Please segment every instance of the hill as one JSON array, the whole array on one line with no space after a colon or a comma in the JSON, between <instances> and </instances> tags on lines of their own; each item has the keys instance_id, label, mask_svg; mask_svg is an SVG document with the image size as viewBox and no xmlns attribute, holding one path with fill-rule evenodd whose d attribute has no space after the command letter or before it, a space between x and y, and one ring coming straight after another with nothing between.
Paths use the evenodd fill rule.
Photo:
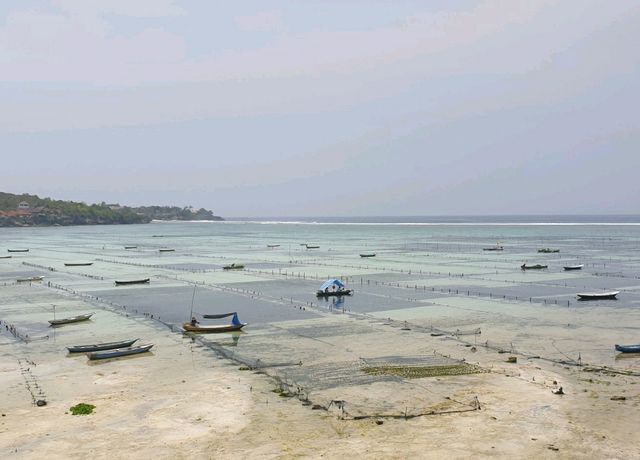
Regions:
<instances>
[{"instance_id":1,"label":"hill","mask_svg":"<svg viewBox=\"0 0 640 460\"><path fill-rule=\"evenodd\" d=\"M36 195L24 194L18 195L4 192L0 192L0 227L32 226L130 224L147 223L154 220L224 220L203 208L196 210L190 207L162 206L131 207L105 203L97 204L88 204L79 202L56 200L49 198L41 198Z\"/></svg>"}]
</instances>

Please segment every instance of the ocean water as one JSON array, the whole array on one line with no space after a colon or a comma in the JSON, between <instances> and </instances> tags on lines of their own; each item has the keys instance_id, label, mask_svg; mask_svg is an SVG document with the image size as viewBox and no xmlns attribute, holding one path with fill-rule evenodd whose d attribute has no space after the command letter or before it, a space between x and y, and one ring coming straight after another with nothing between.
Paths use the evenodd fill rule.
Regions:
<instances>
[{"instance_id":1,"label":"ocean water","mask_svg":"<svg viewBox=\"0 0 640 460\"><path fill-rule=\"evenodd\" d=\"M209 335L203 339L230 348L248 361L276 362L320 362L336 352L317 338L334 334L364 338L374 333L361 322L405 321L413 327L432 328L449 332L482 329L478 340L553 359L579 356L588 363L640 370L640 360L616 360L613 343L640 343L640 219L626 216L578 217L517 217L400 219L391 222L376 218L248 221L156 223L137 225L0 229L0 255L12 255L11 259L0 259L0 288L9 293L1 298L0 318L31 337L43 337L48 333L47 320L106 307L134 317L152 318L177 329L193 315L238 311L241 320L248 323L242 335ZM356 293L350 298L318 300L314 293L323 280L339 276ZM619 290L618 300L577 302L577 292ZM131 280L150 277L149 285L115 286L114 280ZM521 271L522 263L549 265L545 271ZM44 282L16 284L17 277L45 276ZM105 339L117 336L117 327L109 321L102 332ZM246 265L243 271L225 271L221 267L232 262ZM585 264L581 271L563 271L563 265ZM66 267L64 262L93 262L92 266ZM536 251L547 246L561 251L545 255ZM46 293L67 296L68 301L51 300ZM347 317L347 322L327 326L326 321ZM29 248L29 253L7 253L11 248ZM504 251L483 251L498 244L504 247ZM377 254L371 258L360 258L364 252ZM0 340L11 341L5 333Z\"/></svg>"}]
</instances>

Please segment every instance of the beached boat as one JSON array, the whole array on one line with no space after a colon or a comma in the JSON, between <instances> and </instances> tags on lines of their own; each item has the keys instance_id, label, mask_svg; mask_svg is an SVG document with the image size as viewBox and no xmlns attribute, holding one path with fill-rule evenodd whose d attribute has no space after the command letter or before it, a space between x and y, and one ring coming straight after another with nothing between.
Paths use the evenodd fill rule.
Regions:
<instances>
[{"instance_id":1,"label":"beached boat","mask_svg":"<svg viewBox=\"0 0 640 460\"><path fill-rule=\"evenodd\" d=\"M119 348L110 350L93 352L86 354L90 360L95 360L113 358L132 355L147 352L153 347L153 344L145 344L136 346Z\"/></svg>"},{"instance_id":2,"label":"beached boat","mask_svg":"<svg viewBox=\"0 0 640 460\"><path fill-rule=\"evenodd\" d=\"M628 345L620 345L616 344L615 346L615 350L620 352L623 353L640 353L640 344Z\"/></svg>"},{"instance_id":3,"label":"beached boat","mask_svg":"<svg viewBox=\"0 0 640 460\"><path fill-rule=\"evenodd\" d=\"M24 253L29 252L29 249L8 249L7 251L11 253Z\"/></svg>"},{"instance_id":4,"label":"beached boat","mask_svg":"<svg viewBox=\"0 0 640 460\"><path fill-rule=\"evenodd\" d=\"M503 251L504 249L504 247L500 245L495 245L497 246L491 247L483 248L483 251Z\"/></svg>"},{"instance_id":5,"label":"beached boat","mask_svg":"<svg viewBox=\"0 0 640 460\"><path fill-rule=\"evenodd\" d=\"M13 257L10 255L2 255L4 256L0 256L0 259L8 259Z\"/></svg>"},{"instance_id":6,"label":"beached boat","mask_svg":"<svg viewBox=\"0 0 640 460\"><path fill-rule=\"evenodd\" d=\"M101 343L97 344L85 345L79 345L67 347L69 353L80 353L101 351L129 347L133 345L138 339L132 339L134 340L129 340L114 342Z\"/></svg>"},{"instance_id":7,"label":"beached boat","mask_svg":"<svg viewBox=\"0 0 640 460\"><path fill-rule=\"evenodd\" d=\"M368 258L375 257L376 255L376 253L361 253L360 256L362 258Z\"/></svg>"},{"instance_id":8,"label":"beached boat","mask_svg":"<svg viewBox=\"0 0 640 460\"><path fill-rule=\"evenodd\" d=\"M543 265L539 264L531 265L524 264L519 267L523 270L536 269L547 269L548 267L547 265Z\"/></svg>"},{"instance_id":9,"label":"beached boat","mask_svg":"<svg viewBox=\"0 0 640 460\"><path fill-rule=\"evenodd\" d=\"M542 249L538 249L537 253L559 253L560 251L559 249L543 248Z\"/></svg>"},{"instance_id":10,"label":"beached boat","mask_svg":"<svg viewBox=\"0 0 640 460\"><path fill-rule=\"evenodd\" d=\"M590 300L611 299L615 299L620 292L621 291L610 291L606 292L602 292L580 293L577 294L579 300Z\"/></svg>"},{"instance_id":11,"label":"beached boat","mask_svg":"<svg viewBox=\"0 0 640 460\"><path fill-rule=\"evenodd\" d=\"M131 249L137 249L137 246L124 246L124 249L128 250Z\"/></svg>"},{"instance_id":12,"label":"beached boat","mask_svg":"<svg viewBox=\"0 0 640 460\"><path fill-rule=\"evenodd\" d=\"M316 293L317 297L347 296L352 295L352 290L348 289L345 289L345 285L341 281L337 279L329 279L322 284Z\"/></svg>"},{"instance_id":13,"label":"beached boat","mask_svg":"<svg viewBox=\"0 0 640 460\"><path fill-rule=\"evenodd\" d=\"M232 264L223 266L223 270L240 270L244 269L245 266L241 264L237 264L233 263Z\"/></svg>"},{"instance_id":14,"label":"beached boat","mask_svg":"<svg viewBox=\"0 0 640 460\"><path fill-rule=\"evenodd\" d=\"M275 248L280 247L280 244L267 244L267 247L270 248Z\"/></svg>"},{"instance_id":15,"label":"beached boat","mask_svg":"<svg viewBox=\"0 0 640 460\"><path fill-rule=\"evenodd\" d=\"M171 248L163 248L159 249L159 252L175 252L175 249Z\"/></svg>"},{"instance_id":16,"label":"beached boat","mask_svg":"<svg viewBox=\"0 0 640 460\"><path fill-rule=\"evenodd\" d=\"M321 247L318 245L312 245L306 244L306 249L318 249Z\"/></svg>"},{"instance_id":17,"label":"beached boat","mask_svg":"<svg viewBox=\"0 0 640 460\"><path fill-rule=\"evenodd\" d=\"M44 276L33 276L31 277L19 278L15 281L20 282L33 282L42 281L44 278Z\"/></svg>"},{"instance_id":18,"label":"beached boat","mask_svg":"<svg viewBox=\"0 0 640 460\"><path fill-rule=\"evenodd\" d=\"M79 263L64 263L65 266L89 266L93 265L93 262L83 262Z\"/></svg>"},{"instance_id":19,"label":"beached boat","mask_svg":"<svg viewBox=\"0 0 640 460\"><path fill-rule=\"evenodd\" d=\"M236 312L231 312L233 313L211 314L203 315L204 318L211 319L218 319L232 316L231 324L225 325L203 325L188 323L183 323L182 327L187 332L210 333L217 333L238 331L243 328L247 323L241 323Z\"/></svg>"},{"instance_id":20,"label":"beached boat","mask_svg":"<svg viewBox=\"0 0 640 460\"><path fill-rule=\"evenodd\" d=\"M576 270L580 270L585 266L582 264L578 264L580 265L573 265L565 266L562 268L566 271Z\"/></svg>"},{"instance_id":21,"label":"beached boat","mask_svg":"<svg viewBox=\"0 0 640 460\"><path fill-rule=\"evenodd\" d=\"M116 286L125 285L141 284L145 284L150 282L150 278L144 278L146 279L130 280L116 280L115 283Z\"/></svg>"},{"instance_id":22,"label":"beached boat","mask_svg":"<svg viewBox=\"0 0 640 460\"><path fill-rule=\"evenodd\" d=\"M72 317L54 320L49 320L50 325L53 326L79 322L87 320L91 318L91 316L95 313L88 313L90 314L85 314Z\"/></svg>"}]
</instances>

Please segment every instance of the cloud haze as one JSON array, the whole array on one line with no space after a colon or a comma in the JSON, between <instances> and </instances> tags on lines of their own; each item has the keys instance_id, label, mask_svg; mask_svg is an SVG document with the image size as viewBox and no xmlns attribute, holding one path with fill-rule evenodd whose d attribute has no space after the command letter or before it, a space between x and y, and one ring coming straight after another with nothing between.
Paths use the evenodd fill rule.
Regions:
<instances>
[{"instance_id":1,"label":"cloud haze","mask_svg":"<svg viewBox=\"0 0 640 460\"><path fill-rule=\"evenodd\" d=\"M390 1L230 2L27 0L3 3L0 7L0 141L5 160L0 173L0 189L88 201L118 201L125 204L169 204L205 206L225 216L618 213L640 213L639 151L640 7L636 1Z\"/></svg>"}]
</instances>

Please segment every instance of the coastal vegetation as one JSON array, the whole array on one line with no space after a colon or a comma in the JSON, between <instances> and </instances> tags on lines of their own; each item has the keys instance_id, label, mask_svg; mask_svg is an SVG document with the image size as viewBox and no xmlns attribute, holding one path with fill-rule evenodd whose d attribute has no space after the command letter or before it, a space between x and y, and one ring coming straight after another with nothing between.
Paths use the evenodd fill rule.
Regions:
<instances>
[{"instance_id":1,"label":"coastal vegetation","mask_svg":"<svg viewBox=\"0 0 640 460\"><path fill-rule=\"evenodd\" d=\"M83 403L80 403L70 408L70 411L72 415L88 415L92 413L95 408L95 405Z\"/></svg>"},{"instance_id":2,"label":"coastal vegetation","mask_svg":"<svg viewBox=\"0 0 640 460\"><path fill-rule=\"evenodd\" d=\"M133 207L110 204L103 202L99 204L88 204L81 202L54 200L50 198L41 198L37 195L23 194L19 195L10 193L0 192L0 227L33 226L95 225L112 224L132 224L147 223L153 220L222 220L222 218L203 208L197 210L191 207L163 206L151 206Z\"/></svg>"}]
</instances>

